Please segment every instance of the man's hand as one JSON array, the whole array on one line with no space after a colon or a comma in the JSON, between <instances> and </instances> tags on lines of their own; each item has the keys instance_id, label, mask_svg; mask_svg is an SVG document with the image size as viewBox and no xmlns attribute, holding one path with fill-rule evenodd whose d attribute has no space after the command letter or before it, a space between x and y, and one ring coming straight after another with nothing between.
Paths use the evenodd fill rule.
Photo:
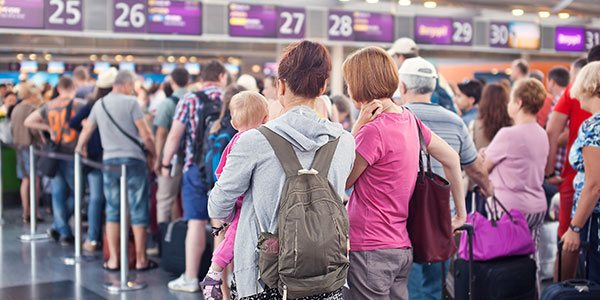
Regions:
<instances>
[{"instance_id":1,"label":"man's hand","mask_svg":"<svg viewBox=\"0 0 600 300\"><path fill-rule=\"evenodd\" d=\"M560 186L563 181L563 178L557 175L551 177L546 180L548 183L556 186Z\"/></svg>"}]
</instances>

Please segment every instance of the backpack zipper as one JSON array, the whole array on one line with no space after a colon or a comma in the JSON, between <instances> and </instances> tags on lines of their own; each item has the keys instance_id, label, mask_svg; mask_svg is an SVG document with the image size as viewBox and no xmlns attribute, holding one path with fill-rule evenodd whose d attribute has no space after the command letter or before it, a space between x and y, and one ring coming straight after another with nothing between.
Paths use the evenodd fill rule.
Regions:
<instances>
[{"instance_id":1,"label":"backpack zipper","mask_svg":"<svg viewBox=\"0 0 600 300\"><path fill-rule=\"evenodd\" d=\"M287 286L285 285L283 285L283 294L282 298L283 300L287 300Z\"/></svg>"}]
</instances>

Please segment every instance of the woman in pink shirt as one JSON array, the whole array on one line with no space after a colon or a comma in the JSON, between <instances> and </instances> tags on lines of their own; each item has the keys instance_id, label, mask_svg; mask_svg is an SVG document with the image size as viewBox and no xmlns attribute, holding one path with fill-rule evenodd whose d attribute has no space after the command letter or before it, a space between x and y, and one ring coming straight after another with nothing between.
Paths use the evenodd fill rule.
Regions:
<instances>
[{"instance_id":1,"label":"woman in pink shirt","mask_svg":"<svg viewBox=\"0 0 600 300\"><path fill-rule=\"evenodd\" d=\"M444 165L447 177L452 185L453 199L464 199L459 158L454 150L418 120L413 113L395 104L391 98L400 84L394 61L382 48L368 47L356 52L346 59L343 66L344 77L348 85L349 94L361 111L353 130L356 140L356 161L347 182L347 187L355 186L348 205L350 228L350 268L348 278L350 299L408 299L407 280L412 263L412 250L406 227L409 201L413 192L418 171L419 141L417 126L421 126L429 153ZM406 66L414 71L411 75L427 86L400 86L414 93L431 95L435 87L435 70L417 63L412 66ZM454 228L461 226L467 218L463 200L455 201L457 214L452 223Z\"/></svg>"},{"instance_id":2,"label":"woman in pink shirt","mask_svg":"<svg viewBox=\"0 0 600 300\"><path fill-rule=\"evenodd\" d=\"M536 263L538 256L537 247L540 229L543 223L547 208L546 197L542 186L544 179L544 171L549 151L549 142L545 130L538 124L536 115L543 106L546 96L545 88L538 80L529 78L517 81L513 87L510 101L508 105L508 113L514 122L514 126L502 128L496 135L488 147L484 149L485 164L489 172L489 177L495 189L495 196L508 209L517 209L525 215L536 247Z\"/></svg>"}]
</instances>

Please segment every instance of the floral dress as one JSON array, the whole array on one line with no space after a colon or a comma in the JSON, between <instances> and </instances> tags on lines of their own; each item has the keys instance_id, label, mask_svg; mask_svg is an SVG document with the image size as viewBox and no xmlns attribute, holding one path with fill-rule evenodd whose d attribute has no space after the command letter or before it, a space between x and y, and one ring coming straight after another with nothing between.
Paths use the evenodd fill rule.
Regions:
<instances>
[{"instance_id":1,"label":"floral dress","mask_svg":"<svg viewBox=\"0 0 600 300\"><path fill-rule=\"evenodd\" d=\"M597 113L582 123L578 133L578 136L571 149L569 155L569 161L572 166L577 172L577 174L574 180L573 185L575 190L574 199L574 203L572 212L572 216L574 216L581 193L584 185L585 179L583 154L582 151L584 147L600 147L600 113ZM594 209L594 213L600 213L600 201Z\"/></svg>"}]
</instances>

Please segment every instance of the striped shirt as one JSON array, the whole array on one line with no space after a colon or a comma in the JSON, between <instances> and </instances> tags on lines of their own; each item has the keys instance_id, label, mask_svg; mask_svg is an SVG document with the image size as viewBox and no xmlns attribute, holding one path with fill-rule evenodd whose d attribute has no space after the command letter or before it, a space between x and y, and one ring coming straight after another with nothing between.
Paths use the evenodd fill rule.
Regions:
<instances>
[{"instance_id":1,"label":"striped shirt","mask_svg":"<svg viewBox=\"0 0 600 300\"><path fill-rule=\"evenodd\" d=\"M203 109L203 105L195 93L188 93L178 102L174 116L174 120L178 121L186 126L185 135L185 148L184 173L194 162L194 143L196 135L197 124L199 124L199 111ZM214 83L206 83L200 91L206 94L210 100L220 102L223 94L223 90L219 86Z\"/></svg>"}]
</instances>

